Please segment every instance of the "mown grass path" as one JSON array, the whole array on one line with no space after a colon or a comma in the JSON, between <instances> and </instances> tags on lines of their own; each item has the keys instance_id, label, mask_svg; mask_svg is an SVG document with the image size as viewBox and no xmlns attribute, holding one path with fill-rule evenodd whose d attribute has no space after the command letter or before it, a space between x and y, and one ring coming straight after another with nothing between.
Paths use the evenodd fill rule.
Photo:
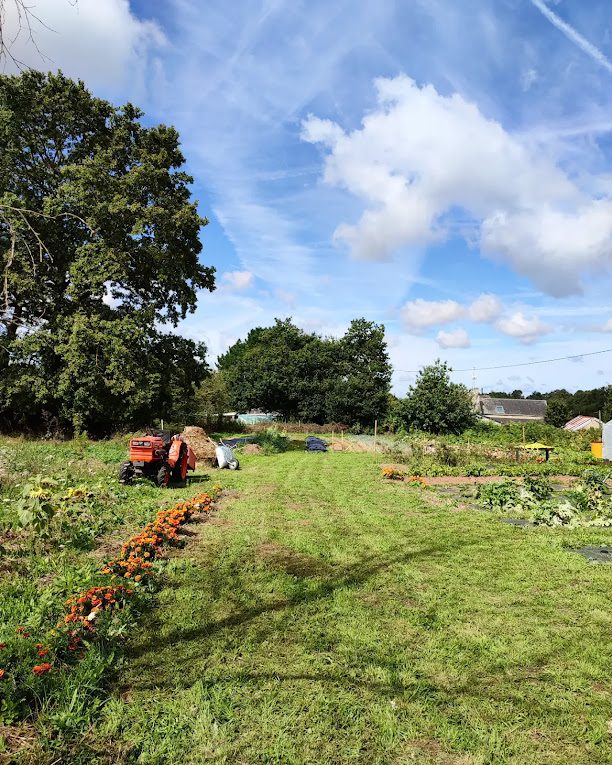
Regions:
<instances>
[{"instance_id":1,"label":"mown grass path","mask_svg":"<svg viewBox=\"0 0 612 765\"><path fill-rule=\"evenodd\" d=\"M455 765L550 764L596 765L612 762L611 582L612 567L590 565L560 546L570 533L507 527L482 511L455 512L445 500L430 501L428 491L381 480L377 460L370 454L311 454L291 452L274 457L246 457L240 473L223 473L224 484L232 489L212 521L191 528L198 535L170 565L167 586L131 648L115 694L82 752L89 762L148 763L191 765L198 763L322 763L414 763Z\"/></svg>"}]
</instances>

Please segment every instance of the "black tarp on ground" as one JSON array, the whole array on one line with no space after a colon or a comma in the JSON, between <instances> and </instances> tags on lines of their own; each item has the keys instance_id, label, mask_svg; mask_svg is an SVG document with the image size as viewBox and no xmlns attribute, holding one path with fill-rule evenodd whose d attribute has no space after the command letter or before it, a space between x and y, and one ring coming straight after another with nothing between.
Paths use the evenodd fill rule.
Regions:
<instances>
[{"instance_id":1,"label":"black tarp on ground","mask_svg":"<svg viewBox=\"0 0 612 765\"><path fill-rule=\"evenodd\" d=\"M585 547L580 549L576 549L575 552L586 558L591 562L596 563L612 563L612 548L606 547Z\"/></svg>"},{"instance_id":2,"label":"black tarp on ground","mask_svg":"<svg viewBox=\"0 0 612 765\"><path fill-rule=\"evenodd\" d=\"M306 440L306 450L313 452L327 452L327 446L326 442L319 438L315 437L308 437Z\"/></svg>"},{"instance_id":3,"label":"black tarp on ground","mask_svg":"<svg viewBox=\"0 0 612 765\"><path fill-rule=\"evenodd\" d=\"M241 437L229 439L223 439L222 442L223 444L228 446L233 449L238 446L242 446L252 442L255 440L256 436L244 436L246 437Z\"/></svg>"}]
</instances>

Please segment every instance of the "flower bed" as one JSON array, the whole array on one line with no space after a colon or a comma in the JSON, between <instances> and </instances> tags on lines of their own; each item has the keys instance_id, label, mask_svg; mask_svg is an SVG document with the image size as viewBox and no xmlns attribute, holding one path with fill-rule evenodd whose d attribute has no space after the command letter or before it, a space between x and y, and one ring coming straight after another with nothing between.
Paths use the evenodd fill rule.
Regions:
<instances>
[{"instance_id":1,"label":"flower bed","mask_svg":"<svg viewBox=\"0 0 612 765\"><path fill-rule=\"evenodd\" d=\"M382 470L382 477L387 480L393 480L404 481L410 484L414 485L427 486L427 481L419 475L409 475L404 471L398 468L392 467L384 467Z\"/></svg>"},{"instance_id":2,"label":"flower bed","mask_svg":"<svg viewBox=\"0 0 612 765\"><path fill-rule=\"evenodd\" d=\"M84 657L88 650L104 645L113 647L134 626L139 608L144 604L144 593L150 590L161 568L154 563L165 557L168 548L182 546L178 528L190 520L195 513L209 513L221 487L214 486L211 493L200 494L169 509L159 511L155 519L124 544L118 557L105 563L99 571L99 582L69 599L58 623L43 636L32 636L30 628L18 626L13 636L0 643L0 722L9 723L35 715L42 705L52 696L57 683L65 687L67 674Z\"/></svg>"}]
</instances>

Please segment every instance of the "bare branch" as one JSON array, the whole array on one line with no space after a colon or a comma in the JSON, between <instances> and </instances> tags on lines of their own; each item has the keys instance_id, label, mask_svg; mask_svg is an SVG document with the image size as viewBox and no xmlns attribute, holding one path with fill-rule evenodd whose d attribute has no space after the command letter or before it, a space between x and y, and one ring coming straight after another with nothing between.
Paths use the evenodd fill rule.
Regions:
<instances>
[{"instance_id":1,"label":"bare branch","mask_svg":"<svg viewBox=\"0 0 612 765\"><path fill-rule=\"evenodd\" d=\"M14 261L18 243L27 251L32 262L32 268L35 276L37 270L35 254L31 247L27 236L22 235L21 226L16 225L16 221L20 222L35 242L38 249L38 261L43 264L45 256L53 262L53 256L39 233L27 217L32 216L48 220L57 220L69 218L78 221L88 230L92 237L96 236L95 230L81 217L73 213L67 212L51 215L21 207L0 203L0 220L8 229L10 243L4 269L3 288L4 309L0 316L0 325L29 325L43 320L44 312L38 317L27 322L17 320L11 310L9 295L9 273Z\"/></svg>"},{"instance_id":2,"label":"bare branch","mask_svg":"<svg viewBox=\"0 0 612 765\"><path fill-rule=\"evenodd\" d=\"M24 0L0 0L0 64L4 70L10 64L20 71L29 67L13 53L13 49L18 39L24 34L29 42L43 61L51 62L50 58L41 51L36 41L35 28L37 26L54 31L48 24L35 13L35 2L28 2ZM9 10L16 16L16 28L10 39L7 29ZM74 6L78 5L78 0L66 0L70 5Z\"/></svg>"}]
</instances>

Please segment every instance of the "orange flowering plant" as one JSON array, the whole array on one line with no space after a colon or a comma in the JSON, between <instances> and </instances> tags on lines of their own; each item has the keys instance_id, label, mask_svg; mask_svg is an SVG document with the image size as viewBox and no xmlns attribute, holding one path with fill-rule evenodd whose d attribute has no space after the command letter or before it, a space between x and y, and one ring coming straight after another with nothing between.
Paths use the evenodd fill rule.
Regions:
<instances>
[{"instance_id":1,"label":"orange flowering plant","mask_svg":"<svg viewBox=\"0 0 612 765\"><path fill-rule=\"evenodd\" d=\"M407 474L400 469L392 467L384 467L382 470L382 478L389 480L403 480Z\"/></svg>"},{"instance_id":2,"label":"orange flowering plant","mask_svg":"<svg viewBox=\"0 0 612 765\"><path fill-rule=\"evenodd\" d=\"M0 646L0 722L9 722L26 717L38 708L41 699L47 697L57 679L70 665L79 660L94 639L100 647L104 644L109 645L112 652L119 635L124 635L134 623L136 613L131 607L141 587L156 574L154 563L165 556L167 548L183 545L179 528L189 521L195 513L209 513L221 487L215 487L211 493L202 493L171 508L157 512L155 519L124 543L118 556L104 564L100 571L104 583L94 586L68 599L65 605L65 612L56 627L47 633L43 643L32 635L37 631L29 626L19 625ZM142 610L145 601L141 599L138 610Z\"/></svg>"}]
</instances>

